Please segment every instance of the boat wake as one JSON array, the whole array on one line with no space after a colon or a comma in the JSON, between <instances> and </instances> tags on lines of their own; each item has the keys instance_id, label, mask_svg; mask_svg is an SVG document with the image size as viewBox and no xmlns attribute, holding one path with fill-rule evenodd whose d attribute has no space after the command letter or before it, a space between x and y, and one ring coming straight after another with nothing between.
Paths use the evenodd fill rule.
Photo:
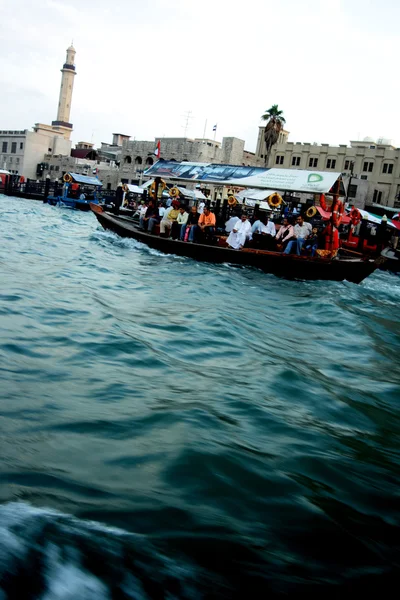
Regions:
<instances>
[{"instance_id":1,"label":"boat wake","mask_svg":"<svg viewBox=\"0 0 400 600\"><path fill-rule=\"evenodd\" d=\"M25 503L19 502L6 504L0 507L0 600L37 598L41 600L109 600L113 598L141 600L156 597L167 597L169 589L174 589L180 598L193 598L188 568L183 569L173 561L159 554L147 541L145 537L133 534L120 529L107 527L97 522L81 520L54 510L37 508Z\"/></svg>"}]
</instances>

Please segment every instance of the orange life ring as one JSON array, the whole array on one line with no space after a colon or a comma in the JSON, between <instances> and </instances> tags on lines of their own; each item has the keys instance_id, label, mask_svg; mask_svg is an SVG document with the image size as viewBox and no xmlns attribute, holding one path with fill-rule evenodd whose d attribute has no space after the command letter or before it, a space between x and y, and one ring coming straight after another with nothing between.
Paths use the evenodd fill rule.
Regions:
<instances>
[{"instance_id":1,"label":"orange life ring","mask_svg":"<svg viewBox=\"0 0 400 600\"><path fill-rule=\"evenodd\" d=\"M360 212L357 208L353 206L349 214L350 220L351 218L351 223L353 226L357 226L361 221L362 220L362 216Z\"/></svg>"},{"instance_id":2,"label":"orange life ring","mask_svg":"<svg viewBox=\"0 0 400 600\"><path fill-rule=\"evenodd\" d=\"M237 203L237 199L232 195L231 194L228 198L228 205L231 206L235 206Z\"/></svg>"},{"instance_id":3,"label":"orange life ring","mask_svg":"<svg viewBox=\"0 0 400 600\"><path fill-rule=\"evenodd\" d=\"M342 216L344 211L344 207L343 203L339 200L333 202L332 207L332 221L333 225L337 228L340 224L342 220Z\"/></svg>"},{"instance_id":4,"label":"orange life ring","mask_svg":"<svg viewBox=\"0 0 400 600\"><path fill-rule=\"evenodd\" d=\"M269 196L267 200L270 207L273 208L277 208L282 204L283 200L281 196L277 193L275 192Z\"/></svg>"},{"instance_id":5,"label":"orange life ring","mask_svg":"<svg viewBox=\"0 0 400 600\"><path fill-rule=\"evenodd\" d=\"M312 206L308 208L306 212L306 216L309 218L312 218L317 214L317 210L315 206Z\"/></svg>"},{"instance_id":6,"label":"orange life ring","mask_svg":"<svg viewBox=\"0 0 400 600\"><path fill-rule=\"evenodd\" d=\"M169 196L173 198L178 197L180 193L178 188L175 186L169 190Z\"/></svg>"},{"instance_id":7,"label":"orange life ring","mask_svg":"<svg viewBox=\"0 0 400 600\"><path fill-rule=\"evenodd\" d=\"M72 177L69 173L65 173L63 177L63 181L66 183L71 183L72 179Z\"/></svg>"}]
</instances>

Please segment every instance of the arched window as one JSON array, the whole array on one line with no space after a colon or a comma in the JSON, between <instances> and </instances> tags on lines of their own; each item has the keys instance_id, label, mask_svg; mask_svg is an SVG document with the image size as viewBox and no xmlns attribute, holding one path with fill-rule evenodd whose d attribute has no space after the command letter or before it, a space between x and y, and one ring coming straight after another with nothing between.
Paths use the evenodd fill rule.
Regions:
<instances>
[{"instance_id":1,"label":"arched window","mask_svg":"<svg viewBox=\"0 0 400 600\"><path fill-rule=\"evenodd\" d=\"M149 157L146 160L146 164L149 165L153 165L154 161L153 162L153 158Z\"/></svg>"},{"instance_id":2,"label":"arched window","mask_svg":"<svg viewBox=\"0 0 400 600\"><path fill-rule=\"evenodd\" d=\"M141 165L142 163L142 158L139 156L137 156L135 160L135 164Z\"/></svg>"},{"instance_id":3,"label":"arched window","mask_svg":"<svg viewBox=\"0 0 400 600\"><path fill-rule=\"evenodd\" d=\"M130 164L132 163L132 159L131 156L127 155L126 157L125 155L124 162L126 164Z\"/></svg>"}]
</instances>

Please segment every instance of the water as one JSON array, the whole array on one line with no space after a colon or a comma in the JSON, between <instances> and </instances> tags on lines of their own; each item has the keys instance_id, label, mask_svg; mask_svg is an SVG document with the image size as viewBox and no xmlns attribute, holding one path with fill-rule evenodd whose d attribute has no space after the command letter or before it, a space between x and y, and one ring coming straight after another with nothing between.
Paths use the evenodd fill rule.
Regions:
<instances>
[{"instance_id":1,"label":"water","mask_svg":"<svg viewBox=\"0 0 400 600\"><path fill-rule=\"evenodd\" d=\"M400 278L378 271L358 287L350 283L285 281L254 270L204 264L151 251L142 245L101 230L93 216L0 195L1 238L0 343L0 599L68 600L293 597L345 597L387 590L399 578L400 455L399 364Z\"/></svg>"}]
</instances>

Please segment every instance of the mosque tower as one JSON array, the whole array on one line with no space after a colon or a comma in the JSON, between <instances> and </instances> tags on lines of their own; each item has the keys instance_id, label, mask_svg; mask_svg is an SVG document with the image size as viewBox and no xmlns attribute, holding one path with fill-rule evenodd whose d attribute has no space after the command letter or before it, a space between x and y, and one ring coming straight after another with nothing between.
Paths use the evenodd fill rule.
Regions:
<instances>
[{"instance_id":1,"label":"mosque tower","mask_svg":"<svg viewBox=\"0 0 400 600\"><path fill-rule=\"evenodd\" d=\"M57 120L52 122L53 129L59 131L66 139L70 139L73 125L69 121L71 108L74 78L76 74L74 62L76 51L72 44L67 50L66 61L61 69L62 75L59 100L57 118Z\"/></svg>"}]
</instances>

